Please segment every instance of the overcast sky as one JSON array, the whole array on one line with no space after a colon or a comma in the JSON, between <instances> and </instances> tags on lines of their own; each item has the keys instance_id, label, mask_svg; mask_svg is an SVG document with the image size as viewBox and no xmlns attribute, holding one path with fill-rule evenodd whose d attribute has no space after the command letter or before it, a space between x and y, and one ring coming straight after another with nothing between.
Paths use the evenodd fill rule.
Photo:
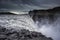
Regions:
<instances>
[{"instance_id":1,"label":"overcast sky","mask_svg":"<svg viewBox=\"0 0 60 40\"><path fill-rule=\"evenodd\" d=\"M60 0L0 0L0 10L2 11L3 10L5 11L8 10L6 11L11 10L17 11L15 10L20 11L27 11L35 9L43 9L52 8L58 6L60 6Z\"/></svg>"}]
</instances>

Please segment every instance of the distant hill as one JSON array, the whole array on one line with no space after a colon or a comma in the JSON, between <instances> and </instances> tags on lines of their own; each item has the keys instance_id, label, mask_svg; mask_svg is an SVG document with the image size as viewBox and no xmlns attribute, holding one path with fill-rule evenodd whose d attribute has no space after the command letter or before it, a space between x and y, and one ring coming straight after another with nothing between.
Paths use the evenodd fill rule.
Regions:
<instances>
[{"instance_id":1,"label":"distant hill","mask_svg":"<svg viewBox=\"0 0 60 40\"><path fill-rule=\"evenodd\" d=\"M16 14L9 12L0 12L0 15L16 15Z\"/></svg>"}]
</instances>

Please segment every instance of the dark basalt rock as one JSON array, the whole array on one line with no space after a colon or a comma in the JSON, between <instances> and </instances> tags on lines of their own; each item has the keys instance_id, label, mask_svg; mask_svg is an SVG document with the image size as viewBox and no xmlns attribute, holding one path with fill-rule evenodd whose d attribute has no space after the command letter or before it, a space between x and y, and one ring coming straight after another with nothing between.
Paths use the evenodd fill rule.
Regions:
<instances>
[{"instance_id":1,"label":"dark basalt rock","mask_svg":"<svg viewBox=\"0 0 60 40\"><path fill-rule=\"evenodd\" d=\"M18 31L14 29L7 29L3 27L0 26L0 40L53 40L53 39L49 37L49 38L45 36L40 33L32 31L26 30L27 29L23 29L19 31ZM1 30L2 30L2 31L1 32Z\"/></svg>"}]
</instances>

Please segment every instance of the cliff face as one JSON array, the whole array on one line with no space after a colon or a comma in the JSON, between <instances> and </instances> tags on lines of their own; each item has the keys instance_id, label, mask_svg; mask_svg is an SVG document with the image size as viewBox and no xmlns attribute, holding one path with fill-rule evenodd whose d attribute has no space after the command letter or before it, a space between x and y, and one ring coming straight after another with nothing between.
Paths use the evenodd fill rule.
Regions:
<instances>
[{"instance_id":1,"label":"cliff face","mask_svg":"<svg viewBox=\"0 0 60 40\"><path fill-rule=\"evenodd\" d=\"M60 7L56 7L52 9L42 10L34 10L29 12L29 14L32 18L34 21L39 20L41 18L47 18L47 16L50 21L54 21L55 19L54 20L55 15L60 15Z\"/></svg>"},{"instance_id":2,"label":"cliff face","mask_svg":"<svg viewBox=\"0 0 60 40\"><path fill-rule=\"evenodd\" d=\"M53 39L49 37L49 38L46 37L40 33L36 32L30 31L23 29L19 31L18 31L14 29L7 29L3 27L0 26L0 40L53 40Z\"/></svg>"}]
</instances>

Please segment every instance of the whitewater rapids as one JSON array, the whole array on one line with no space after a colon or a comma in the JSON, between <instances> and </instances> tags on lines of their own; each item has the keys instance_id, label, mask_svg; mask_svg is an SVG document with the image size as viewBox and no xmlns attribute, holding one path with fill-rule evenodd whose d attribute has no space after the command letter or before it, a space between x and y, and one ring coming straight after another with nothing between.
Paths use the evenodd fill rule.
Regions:
<instances>
[{"instance_id":1,"label":"whitewater rapids","mask_svg":"<svg viewBox=\"0 0 60 40\"><path fill-rule=\"evenodd\" d=\"M12 28L16 30L19 30L23 28L23 29L27 29L31 31L35 31L35 26L37 25L34 25L34 23L32 19L32 17L31 19L29 15L0 15L0 26L5 27L11 29Z\"/></svg>"}]
</instances>

